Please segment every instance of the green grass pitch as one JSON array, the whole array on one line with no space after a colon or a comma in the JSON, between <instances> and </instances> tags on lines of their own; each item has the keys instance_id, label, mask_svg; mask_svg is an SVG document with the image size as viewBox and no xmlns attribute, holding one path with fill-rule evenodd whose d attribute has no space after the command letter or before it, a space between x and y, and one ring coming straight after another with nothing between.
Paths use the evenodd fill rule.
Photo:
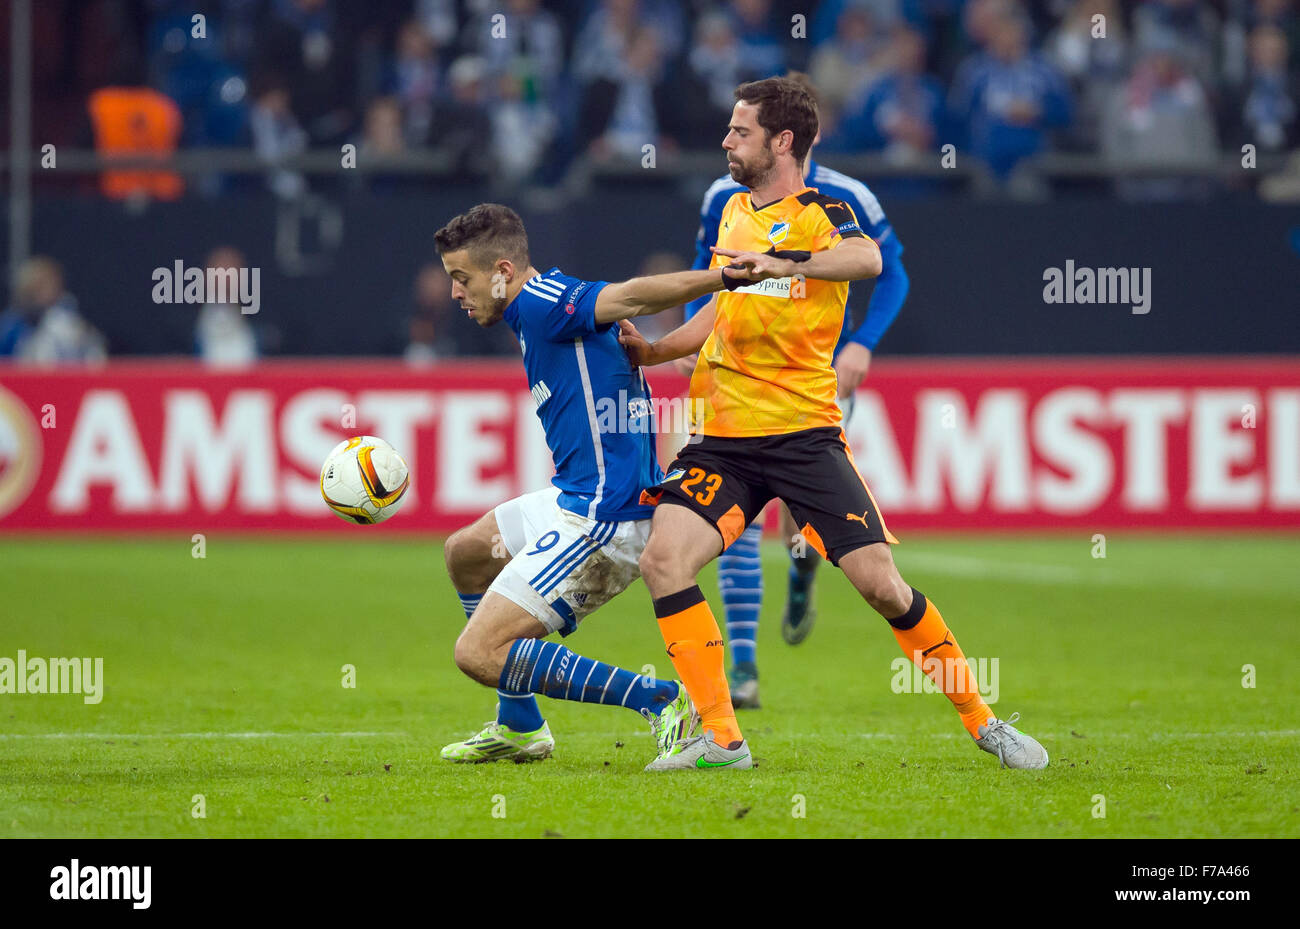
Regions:
<instances>
[{"instance_id":1,"label":"green grass pitch","mask_svg":"<svg viewBox=\"0 0 1300 929\"><path fill-rule=\"evenodd\" d=\"M558 741L554 758L534 765L454 766L439 760L439 748L493 716L494 696L453 667L452 644L463 622L435 540L398 539L360 528L350 541L208 537L205 559L192 558L190 539L1 541L0 657L103 657L103 702L88 706L79 695L0 694L0 837L76 836L811 836L1295 836L1300 834L1300 728L1294 693L1300 674L1300 536L1107 535L1107 558L1094 560L1090 536L907 537L895 553L905 578L936 602L971 658L998 659L999 715L1021 712L1020 726L1046 744L1053 762L1045 772L1008 771L972 745L941 694L894 693L896 640L836 571L822 567L817 628L806 644L787 648L778 635L785 554L772 542L765 545L767 600L758 642L764 709L740 713L758 765L752 772L643 773L653 751L648 726L626 709L541 701ZM643 584L637 583L566 641L578 652L639 670L647 663L671 674ZM702 582L719 612L715 571ZM343 687L343 665L355 666L355 688Z\"/></svg>"}]
</instances>

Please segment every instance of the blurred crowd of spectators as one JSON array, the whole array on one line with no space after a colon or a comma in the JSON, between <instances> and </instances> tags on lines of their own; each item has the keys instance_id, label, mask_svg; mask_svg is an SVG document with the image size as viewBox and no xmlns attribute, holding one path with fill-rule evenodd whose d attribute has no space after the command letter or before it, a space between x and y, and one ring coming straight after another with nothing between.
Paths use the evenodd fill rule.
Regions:
<instances>
[{"instance_id":1,"label":"blurred crowd of spectators","mask_svg":"<svg viewBox=\"0 0 1300 929\"><path fill-rule=\"evenodd\" d=\"M34 255L19 265L9 306L0 313L0 364L9 361L40 366L102 363L108 356L108 339L82 314L78 299L68 289L61 264L49 255ZM400 356L414 366L427 366L458 358L518 355L519 347L507 326L481 328L468 319L451 295L452 284L440 262L435 260L418 267L409 286L396 296L384 315L400 327L384 338L383 353ZM243 312L237 294L231 293L229 303L204 303L194 308L191 351L205 366L241 369L278 350L281 336L275 325ZM210 250L203 263L205 269L239 269L247 266L246 256L234 245L222 244ZM684 262L673 256L661 254L648 257L644 273L683 270ZM660 326L681 324L681 309L661 314ZM130 351L129 344L116 347Z\"/></svg>"},{"instance_id":2,"label":"blurred crowd of spectators","mask_svg":"<svg viewBox=\"0 0 1300 929\"><path fill-rule=\"evenodd\" d=\"M647 142L663 150L717 151L738 83L796 69L808 73L819 91L823 127L819 154L874 152L902 165L934 161L945 144L982 163L995 183L1014 183L1021 168L1043 151L1089 153L1108 163L1208 167L1252 144L1260 154L1294 151L1291 170L1264 180L1259 191L1274 199L1300 199L1300 0L826 0L816 3L740 0L50 0L35 5L34 105L35 140L137 152L221 147L251 151L272 170L241 182L211 176L191 188L212 195L234 183L263 184L287 200L307 192L309 180L281 162L298 153L355 145L355 158L436 152L459 174L523 183L556 184L577 159L640 164ZM96 361L105 356L105 339L81 316L56 261L38 256L23 266L0 321L0 355L37 362ZM392 348L417 365L459 356L516 352L506 333L464 325L442 268L435 262L415 270L391 316L404 321ZM212 365L246 365L276 348L274 330L258 327L233 306L204 306L195 317L194 351ZM165 171L134 168L104 172L97 181L106 196L173 199L185 192L185 179ZM1145 177L1120 180L1120 193L1173 199L1197 193L1205 179ZM402 190L420 180L397 174L364 177L372 190ZM238 267L245 259L233 246L220 246L206 258L208 267ZM655 255L647 272L679 267L673 256ZM891 194L929 188L904 181Z\"/></svg>"},{"instance_id":3,"label":"blurred crowd of spectators","mask_svg":"<svg viewBox=\"0 0 1300 929\"><path fill-rule=\"evenodd\" d=\"M1300 21L1295 0L1043 0L825 0L816 4L760 0L209 0L78 0L45 27L43 87L78 91L83 110L92 93L116 82L144 84L173 104L176 112L159 115L179 146L248 146L269 163L306 149L355 143L359 154L441 151L460 171L522 181L555 182L578 156L639 162L648 141L662 148L712 149L720 143L737 83L794 69L809 72L822 97L824 152L878 152L904 163L952 143L1005 180L1023 160L1045 149L1096 153L1109 160L1184 164L1210 161L1249 142L1264 154L1300 146ZM278 194L294 196L305 180L285 170L269 181ZM204 14L203 37L195 38L195 12ZM56 116L71 109L65 100L48 108Z\"/></svg>"},{"instance_id":4,"label":"blurred crowd of spectators","mask_svg":"<svg viewBox=\"0 0 1300 929\"><path fill-rule=\"evenodd\" d=\"M107 359L107 340L81 312L78 300L67 288L61 264L49 255L35 255L23 262L18 270L10 305L0 313L0 363L11 361L33 365L94 364ZM384 338L384 354L399 355L413 366L431 366L453 359L518 356L519 345L507 326L484 328L474 324L451 296L452 284L441 263L434 259L417 268L409 285L396 294L383 315L400 326ZM192 352L204 364L222 369L250 366L279 348L279 333L274 325L242 312L237 294L231 294L229 303L204 303L194 313ZM223 243L210 250L203 263L204 269L238 269L247 266L247 259L237 247ZM645 257L637 274L662 274L686 269L684 259L671 253L658 251ZM661 337L684 321L680 306L649 318L639 327L650 338Z\"/></svg>"}]
</instances>

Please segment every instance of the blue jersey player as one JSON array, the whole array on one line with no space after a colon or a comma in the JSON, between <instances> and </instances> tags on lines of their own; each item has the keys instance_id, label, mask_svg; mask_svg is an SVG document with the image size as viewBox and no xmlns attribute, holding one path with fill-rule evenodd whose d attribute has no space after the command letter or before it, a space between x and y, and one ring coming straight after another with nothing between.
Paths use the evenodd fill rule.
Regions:
<instances>
[{"instance_id":1,"label":"blue jersey player","mask_svg":"<svg viewBox=\"0 0 1300 929\"><path fill-rule=\"evenodd\" d=\"M846 426L852 413L854 393L866 375L874 348L898 314L909 288L909 280L901 260L903 249L875 196L865 184L813 161L810 150L804 170L807 185L849 204L865 233L875 240L880 249L883 269L877 279L862 324L855 329L847 306L834 364L838 379L838 392ZM736 708L759 707L756 637L763 594L760 551L762 528L757 520L719 557L719 579L732 664L729 678L733 703ZM798 529L782 504L781 532L790 553L788 594L782 621L782 637L790 644L801 643L811 630L816 616L812 601L812 585L821 557L807 545L798 544ZM728 174L717 179L703 197L694 268L709 268L724 206L735 193L746 190ZM686 306L687 320L709 302L706 296ZM693 357L678 361L679 370L689 375L696 361Z\"/></svg>"},{"instance_id":2,"label":"blue jersey player","mask_svg":"<svg viewBox=\"0 0 1300 929\"><path fill-rule=\"evenodd\" d=\"M519 340L528 381L557 471L551 487L504 503L449 538L444 549L448 571L469 620L455 645L455 662L467 676L498 691L498 717L476 735L443 748L442 757L457 762L540 759L549 756L555 743L533 695L626 707L649 719L661 754L688 735L698 720L685 689L674 681L660 681L578 655L558 642L541 641L550 633L571 634L583 618L639 577L638 560L648 538L653 507L640 503L642 491L663 479L655 454L655 425L649 387L620 344L618 320L658 312L723 288L719 271L694 270L611 283L580 280L553 268L542 274L531 266L524 224L510 208L496 204L481 204L453 219L435 234L436 245L452 284L452 296L481 327L506 321ZM750 280L744 268L722 271L722 275Z\"/></svg>"}]
</instances>

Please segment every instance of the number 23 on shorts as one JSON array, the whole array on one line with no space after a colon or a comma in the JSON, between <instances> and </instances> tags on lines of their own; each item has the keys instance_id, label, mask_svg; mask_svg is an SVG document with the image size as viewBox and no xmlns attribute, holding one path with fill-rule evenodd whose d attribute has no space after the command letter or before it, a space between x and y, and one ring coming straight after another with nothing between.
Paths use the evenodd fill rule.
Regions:
<instances>
[{"instance_id":1,"label":"number 23 on shorts","mask_svg":"<svg viewBox=\"0 0 1300 929\"><path fill-rule=\"evenodd\" d=\"M681 492L690 494L703 506L709 506L712 502L717 491L721 487L722 478L719 474L706 472L698 467L691 467L680 485ZM702 490L693 490L694 486L704 481Z\"/></svg>"}]
</instances>

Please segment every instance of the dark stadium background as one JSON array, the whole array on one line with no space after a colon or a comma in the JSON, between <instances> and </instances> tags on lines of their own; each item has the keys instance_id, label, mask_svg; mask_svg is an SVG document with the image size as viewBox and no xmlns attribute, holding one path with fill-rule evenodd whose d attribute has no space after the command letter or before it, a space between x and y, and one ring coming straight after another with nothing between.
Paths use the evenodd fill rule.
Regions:
<instances>
[{"instance_id":1,"label":"dark stadium background","mask_svg":"<svg viewBox=\"0 0 1300 929\"><path fill-rule=\"evenodd\" d=\"M720 144L736 82L801 68L818 83L824 136L813 157L872 186L901 242L911 292L877 350L864 389L887 400L905 464L922 453L906 446L925 386L942 391L943 359L963 356L970 430L999 387L1026 397L1018 435L1032 433L1037 401L1080 386L1103 399L1131 385L1181 392L1165 448L1170 504L1124 505L1125 434L1116 419L1080 422L1108 443L1116 476L1094 505L1029 503L1029 523L1051 525L1058 516L1085 522L1294 525L1289 414L1300 340L1300 13L1290 0L1077 0L829 0L823 3L480 0L294 0L11 2L0 3L3 97L7 311L0 318L0 378L31 415L10 417L0 452L11 481L0 489L8 526L163 527L176 507L252 527L272 524L287 505L244 511L233 478L203 472L205 451L229 452L239 426L229 392L258 389L274 411L261 425L282 473L308 478L331 437L384 421L323 423L290 441L285 418L299 389L423 384L433 410L466 377L485 377L503 393L470 401L511 406L505 421L473 421L498 441L479 465L481 499L528 488L544 470L519 443L530 422L515 342L504 326L479 331L456 308L432 247L432 233L451 216L484 199L509 203L526 218L537 266L602 280L684 267L692 261L701 195L726 167ZM152 504L123 505L119 458L79 494L49 502L76 429L37 427L44 394L66 396L59 422L76 427L87 390L118 388L141 440ZM1012 440L992 432L982 436L986 493L889 489L870 448L860 462L894 514L926 513L926 525L1022 517L993 490L997 449ZM258 268L260 311L153 302L154 270L177 264ZM213 411L194 463L196 494L158 510L169 398L184 388L206 393ZM1043 274L1064 266L1150 269L1149 313L1118 304L1045 303ZM992 74L1028 89L1028 121L1011 127L1005 101L971 91ZM434 414L410 439L426 473L436 453L431 432L461 421ZM132 129L118 104L131 93L172 130ZM1036 434L1024 440L1034 467L1054 475L1071 469ZM1178 502L1191 472L1209 469L1219 490ZM1032 387L1001 360L1013 355L1037 359ZM147 136L132 156L105 152L107 138ZM1237 397L1261 412L1260 423L1223 419ZM459 500L465 509L407 526L453 526L479 504ZM168 359L170 382L125 367ZM860 321L873 288L854 286L849 311ZM651 374L661 395L683 389L671 371ZM681 316L673 310L645 324L662 333ZM304 501L289 522L320 523ZM366 358L361 369L313 358ZM1122 359L1093 373L1088 359Z\"/></svg>"},{"instance_id":2,"label":"dark stadium background","mask_svg":"<svg viewBox=\"0 0 1300 929\"><path fill-rule=\"evenodd\" d=\"M546 4L533 0L232 0L197 4L158 0L44 1L1 4L5 199L8 310L0 318L0 529L169 529L194 519L221 529L342 529L311 494L318 459L347 433L388 430L416 469L411 500L386 530L451 529L499 500L543 483L550 469L507 327L480 330L460 314L433 249L433 232L453 215L483 200L505 201L524 215L538 268L612 280L690 265L702 194L726 166L720 146L736 82L801 68L818 84L824 131L814 159L870 184L902 244L910 294L876 351L850 431L862 470L896 523L916 527L1295 526L1300 508L1300 384L1300 14L1290 0L1185 1L833 0L823 3L590 0ZM154 303L155 272L179 265L257 269L260 309ZM1117 303L1047 303L1044 276L1072 266L1149 273L1148 313ZM662 398L679 396L686 383L666 365L650 374ZM848 311L861 322L873 286L854 285ZM682 317L672 310L642 324L661 334Z\"/></svg>"},{"instance_id":3,"label":"dark stadium background","mask_svg":"<svg viewBox=\"0 0 1300 929\"><path fill-rule=\"evenodd\" d=\"M718 147L727 112L708 102L711 81L801 67L823 82L825 133L815 157L872 185L905 246L912 293L880 353L1294 352L1300 350L1300 162L1287 160L1300 138L1300 18L1291 2L1030 3L947 0L836 0L824 3L532 2L230 0L210 4L155 0L48 0L31 6L30 98L10 81L13 4L0 3L0 53L6 56L5 134L15 107L29 119L33 161L31 223L2 229L11 274L28 253L59 261L81 314L106 336L110 356L194 353L194 308L156 306L147 300L150 270L178 258L197 265L217 246L234 246L263 274L264 311L255 326L262 355L400 355L410 342L415 274L432 257L431 233L454 212L482 199L505 199L522 210L543 263L593 277L630 277L652 253L690 261L700 195L726 167ZM1009 178L991 177L985 163L1003 155L967 145L979 113L962 108L959 80L975 64L987 23L1015 16L1028 22L1029 49L1069 87L1070 122L1040 132L1042 153L1022 158ZM88 98L126 77L173 98L183 119L178 146L186 161L183 196L137 204L98 196ZM861 129L866 96L890 72L900 35L923 41L926 76L945 96L928 151L884 149L884 138ZM1180 126L1209 128L1213 146L1197 150L1110 142L1104 129L1106 109L1138 93L1160 56L1171 56L1197 99L1176 115ZM1155 313L1134 321L1116 307L1037 306L1042 269L1068 257L1082 265L1156 268ZM656 167L598 150L601 116L620 87L618 47L644 35L658 38L649 68L655 95L645 137L657 146ZM265 167L277 132L252 126L267 87L289 93L287 127L316 169L284 184ZM510 339L479 340L446 305L422 310L437 319L436 343L451 353L511 352ZM1256 45L1276 34L1288 48L1281 84L1253 64ZM1079 61L1080 11L1108 12L1106 39L1092 39L1091 59ZM729 24L737 62L706 68L709 30ZM536 151L521 165L502 166L520 143L510 125L537 127L524 134ZM1167 182L1127 189L1124 171L1162 174ZM351 142L362 152L357 170L341 170L339 148ZM300 238L309 269L290 267L288 238ZM1241 168L1242 144L1256 145L1257 168ZM40 168L40 148L55 145L58 167ZM955 144L956 167L941 168L938 148ZM497 11L509 17L504 41L490 35ZM206 39L192 38L195 13L204 14ZM1274 93L1286 119L1264 119ZM467 75L482 74L472 94L458 90ZM860 315L870 287L858 287L853 304ZM305 50L319 45L326 59L313 66ZM802 14L808 38L791 37ZM399 115L395 134L381 116Z\"/></svg>"}]
</instances>

